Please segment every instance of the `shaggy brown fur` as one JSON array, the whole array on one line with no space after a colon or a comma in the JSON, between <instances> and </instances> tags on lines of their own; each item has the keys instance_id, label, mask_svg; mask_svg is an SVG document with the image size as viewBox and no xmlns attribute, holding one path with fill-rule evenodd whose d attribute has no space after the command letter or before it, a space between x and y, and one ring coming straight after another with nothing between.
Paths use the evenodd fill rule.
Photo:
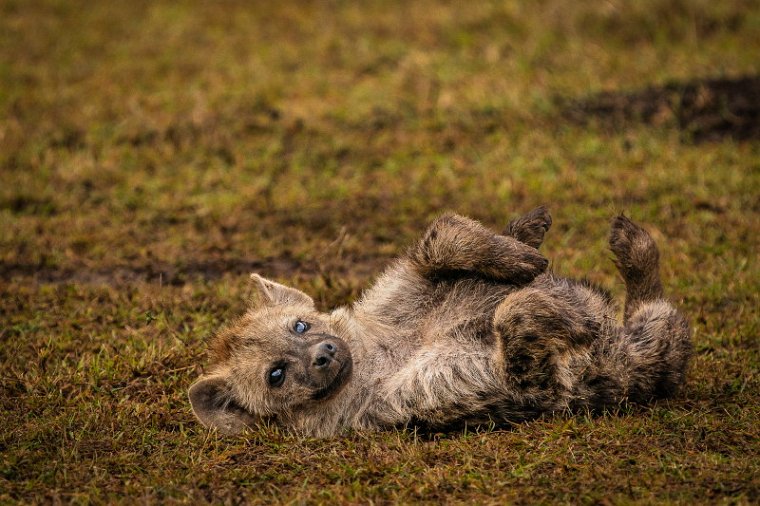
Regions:
<instances>
[{"instance_id":1,"label":"shaggy brown fur","mask_svg":"<svg viewBox=\"0 0 760 506\"><path fill-rule=\"evenodd\" d=\"M253 275L260 297L246 314L217 335L212 346L213 368L189 389L194 412L203 423L232 435L263 418L307 435L331 436L345 429L376 429L414 423L440 428L458 423L511 422L561 410L602 409L630 400L640 402L673 394L682 383L691 349L689 328L683 316L663 296L658 271L658 251L649 233L623 216L614 218L609 242L627 290L623 325L615 320L616 309L609 295L589 284L544 274L548 262L537 250L552 222L548 212L541 207L510 223L502 234L494 234L475 221L456 215L444 215L431 225L421 240L388 268L356 304L327 313L316 312L312 299L302 292Z\"/></svg>"}]
</instances>

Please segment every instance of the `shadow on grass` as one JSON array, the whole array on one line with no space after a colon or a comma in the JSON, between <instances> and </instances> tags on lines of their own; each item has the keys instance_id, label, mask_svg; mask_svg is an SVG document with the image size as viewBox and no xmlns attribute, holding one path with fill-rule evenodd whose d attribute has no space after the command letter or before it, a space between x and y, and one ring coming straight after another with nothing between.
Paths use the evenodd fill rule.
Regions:
<instances>
[{"instance_id":1,"label":"shadow on grass","mask_svg":"<svg viewBox=\"0 0 760 506\"><path fill-rule=\"evenodd\" d=\"M684 141L697 143L730 138L739 141L760 140L760 76L745 76L740 78L701 79L673 82L657 87L651 87L631 92L604 92L581 99L568 100L563 98L559 100L563 116L573 123L584 125L594 124L613 130L622 130L635 124L647 124L657 126L675 126L681 131Z\"/></svg>"}]
</instances>

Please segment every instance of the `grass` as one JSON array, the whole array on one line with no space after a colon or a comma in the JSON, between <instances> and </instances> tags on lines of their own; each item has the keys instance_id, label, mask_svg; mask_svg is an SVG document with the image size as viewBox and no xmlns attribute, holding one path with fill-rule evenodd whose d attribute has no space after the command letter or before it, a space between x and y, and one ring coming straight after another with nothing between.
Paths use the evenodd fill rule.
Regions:
<instances>
[{"instance_id":1,"label":"grass","mask_svg":"<svg viewBox=\"0 0 760 506\"><path fill-rule=\"evenodd\" d=\"M679 89L698 89L701 126L743 118L757 130L757 118L736 93L714 96L709 79L759 79L760 5L757 1L517 2L475 4L356 2L263 3L12 1L0 3L0 182L0 503L94 502L337 503L441 502L482 503L756 503L760 489L760 345L760 266L760 145L757 138L722 130L703 142L679 118ZM504 429L423 435L410 430L354 434L335 440L302 440L269 427L238 438L222 438L195 423L185 396L188 385L204 370L206 338L224 321L242 311L250 294L246 273L253 270L307 290L325 308L353 301L387 261L413 241L430 218L449 208L495 227L538 204L549 204L556 221L544 247L556 272L585 276L623 295L605 244L608 219L621 210L647 225L661 245L665 287L692 321L696 351L688 383L679 398L646 407L631 406L603 416L556 416ZM595 96L646 97L652 87L672 97L651 114L608 121Z\"/></svg>"}]
</instances>

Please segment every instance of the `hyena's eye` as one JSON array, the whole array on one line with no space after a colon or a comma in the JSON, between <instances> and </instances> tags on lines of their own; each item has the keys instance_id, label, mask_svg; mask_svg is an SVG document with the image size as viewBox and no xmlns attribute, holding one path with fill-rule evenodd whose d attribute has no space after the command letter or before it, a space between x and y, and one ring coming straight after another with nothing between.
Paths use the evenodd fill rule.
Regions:
<instances>
[{"instance_id":1,"label":"hyena's eye","mask_svg":"<svg viewBox=\"0 0 760 506\"><path fill-rule=\"evenodd\" d=\"M295 332L299 334L303 334L305 332L310 328L308 323L299 320L295 323L293 328Z\"/></svg>"},{"instance_id":2,"label":"hyena's eye","mask_svg":"<svg viewBox=\"0 0 760 506\"><path fill-rule=\"evenodd\" d=\"M268 373L268 382L270 386L274 387L278 387L282 385L284 381L285 377L285 367L277 367L273 369Z\"/></svg>"}]
</instances>

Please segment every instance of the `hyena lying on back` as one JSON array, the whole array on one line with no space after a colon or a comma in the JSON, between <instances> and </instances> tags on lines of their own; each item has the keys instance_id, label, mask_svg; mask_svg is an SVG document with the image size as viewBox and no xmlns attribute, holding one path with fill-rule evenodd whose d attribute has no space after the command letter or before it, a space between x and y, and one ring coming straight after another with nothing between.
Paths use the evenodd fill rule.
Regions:
<instances>
[{"instance_id":1,"label":"hyena lying on back","mask_svg":"<svg viewBox=\"0 0 760 506\"><path fill-rule=\"evenodd\" d=\"M436 220L417 244L392 264L356 304L327 313L318 313L311 298L301 291L252 275L261 297L246 314L218 334L212 342L213 368L188 391L194 412L203 423L231 435L264 419L307 435L330 436L347 429L376 429L414 423L434 428L463 423L513 422L556 411L609 408L627 400L639 402L672 395L683 381L691 347L689 329L683 316L664 298L658 272L658 250L650 235L623 215L613 219L609 243L627 288L623 324L616 322L616 309L609 295L588 284L544 273L548 262L537 250L552 220L543 207L510 223L503 234L494 234L473 220L450 214Z\"/></svg>"}]
</instances>

